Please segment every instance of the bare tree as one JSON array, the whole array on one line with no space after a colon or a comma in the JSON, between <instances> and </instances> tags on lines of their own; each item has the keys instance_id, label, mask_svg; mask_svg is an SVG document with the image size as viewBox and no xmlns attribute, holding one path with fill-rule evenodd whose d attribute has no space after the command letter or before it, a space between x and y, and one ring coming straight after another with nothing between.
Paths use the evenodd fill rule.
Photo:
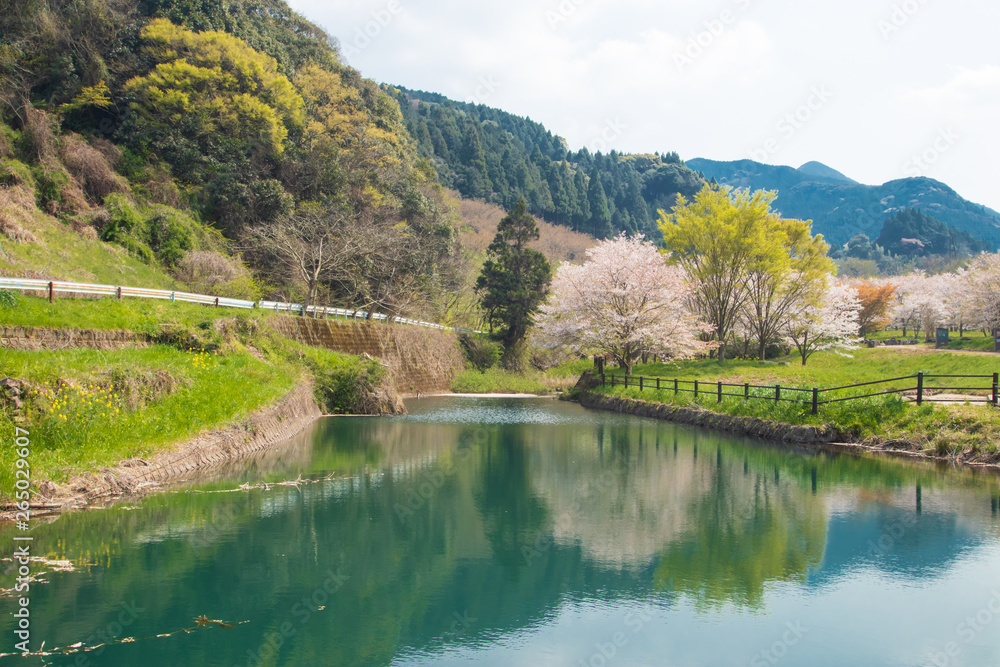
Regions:
<instances>
[{"instance_id":1,"label":"bare tree","mask_svg":"<svg viewBox=\"0 0 1000 667\"><path fill-rule=\"evenodd\" d=\"M358 250L358 237L348 227L346 214L341 209L310 204L302 207L293 215L287 218L251 228L248 233L249 251L256 253L262 253L289 277L304 285L307 291L303 314L308 310L321 283L340 278L350 266Z\"/></svg>"}]
</instances>

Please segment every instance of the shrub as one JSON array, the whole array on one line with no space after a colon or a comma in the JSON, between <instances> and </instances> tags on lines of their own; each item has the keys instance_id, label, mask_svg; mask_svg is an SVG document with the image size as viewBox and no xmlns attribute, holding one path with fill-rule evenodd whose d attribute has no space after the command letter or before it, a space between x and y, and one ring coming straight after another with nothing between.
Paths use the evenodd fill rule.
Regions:
<instances>
[{"instance_id":1,"label":"shrub","mask_svg":"<svg viewBox=\"0 0 1000 667\"><path fill-rule=\"evenodd\" d=\"M93 202L98 203L112 193L126 192L128 187L124 179L113 170L105 154L88 144L79 135L70 135L64 138L61 158L71 174L81 183L86 194Z\"/></svg>"},{"instance_id":2,"label":"shrub","mask_svg":"<svg viewBox=\"0 0 1000 667\"><path fill-rule=\"evenodd\" d=\"M217 252L211 251L194 251L184 256L177 264L174 274L176 278L185 284L194 292L239 299L256 300L260 298L261 292L260 287L238 258L229 258Z\"/></svg>"},{"instance_id":3,"label":"shrub","mask_svg":"<svg viewBox=\"0 0 1000 667\"><path fill-rule=\"evenodd\" d=\"M28 187L34 192L36 185L35 180L30 167L19 160L6 158L0 159L0 186L9 187L20 185Z\"/></svg>"},{"instance_id":4,"label":"shrub","mask_svg":"<svg viewBox=\"0 0 1000 667\"><path fill-rule=\"evenodd\" d=\"M182 213L168 207L159 207L147 222L149 246L156 255L166 266L171 267L175 266L193 246L193 236L196 223Z\"/></svg>"},{"instance_id":5,"label":"shrub","mask_svg":"<svg viewBox=\"0 0 1000 667\"><path fill-rule=\"evenodd\" d=\"M483 373L497 364L502 354L502 346L498 343L490 340L484 336L474 335L461 335L460 340L463 353L467 362L480 372Z\"/></svg>"}]
</instances>

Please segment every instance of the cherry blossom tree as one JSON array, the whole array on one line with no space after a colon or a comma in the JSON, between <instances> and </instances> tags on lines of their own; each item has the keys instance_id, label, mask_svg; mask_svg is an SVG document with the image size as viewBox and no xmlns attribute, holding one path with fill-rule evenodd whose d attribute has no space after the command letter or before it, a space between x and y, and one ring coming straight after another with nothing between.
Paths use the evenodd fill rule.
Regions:
<instances>
[{"instance_id":1,"label":"cherry blossom tree","mask_svg":"<svg viewBox=\"0 0 1000 667\"><path fill-rule=\"evenodd\" d=\"M838 281L833 281L819 300L815 302L803 302L784 325L788 342L796 347L802 359L802 364L806 365L808 357L818 350L835 349L854 349L858 343L860 302L856 291L846 284Z\"/></svg>"},{"instance_id":2,"label":"cherry blossom tree","mask_svg":"<svg viewBox=\"0 0 1000 667\"><path fill-rule=\"evenodd\" d=\"M989 332L1000 327L1000 254L991 254L983 253L971 262L962 285L969 324Z\"/></svg>"},{"instance_id":3,"label":"cherry blossom tree","mask_svg":"<svg viewBox=\"0 0 1000 667\"><path fill-rule=\"evenodd\" d=\"M597 246L587 251L588 261L582 265L562 264L553 280L551 299L542 309L538 322L538 341L549 346L565 345L581 354L608 354L628 374L641 353L659 354L667 358L687 358L709 349L715 344L699 341L698 335L710 330L689 309L691 287L680 267L667 265L664 257L652 243L644 241L641 234L631 238L623 235L599 242Z\"/></svg>"}]
</instances>

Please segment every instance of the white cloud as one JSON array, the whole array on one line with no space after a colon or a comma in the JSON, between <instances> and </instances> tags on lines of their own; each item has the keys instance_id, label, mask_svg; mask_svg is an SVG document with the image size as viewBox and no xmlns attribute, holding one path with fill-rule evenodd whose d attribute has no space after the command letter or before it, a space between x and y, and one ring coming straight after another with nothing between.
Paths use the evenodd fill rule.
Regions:
<instances>
[{"instance_id":1,"label":"white cloud","mask_svg":"<svg viewBox=\"0 0 1000 667\"><path fill-rule=\"evenodd\" d=\"M837 3L810 3L768 0L725 0L707 4L698 0L509 0L505 3L448 3L432 0L292 0L292 5L346 43L395 1L401 9L349 62L375 80L442 93L462 101L483 88L483 80L496 82L483 102L540 121L575 147L592 144L616 119L626 126L607 147L631 152L676 150L687 158L740 159L778 131L778 124L807 100L814 85L826 85L836 96L787 137L767 161L795 166L809 160L821 160L862 182L879 183L904 176L902 165L943 127L954 125L963 138L927 174L946 182L965 196L1000 210L992 153L1000 140L1000 53L996 50L993 32L1000 19L1000 3L971 0L924 3L886 40L878 28L899 0L843 0Z\"/></svg>"}]
</instances>

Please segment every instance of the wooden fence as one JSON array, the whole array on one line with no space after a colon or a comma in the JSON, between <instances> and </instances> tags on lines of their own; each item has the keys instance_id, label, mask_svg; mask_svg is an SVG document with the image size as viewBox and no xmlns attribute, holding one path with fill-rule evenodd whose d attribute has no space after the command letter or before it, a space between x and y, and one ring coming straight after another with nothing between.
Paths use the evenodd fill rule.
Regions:
<instances>
[{"instance_id":1,"label":"wooden fence","mask_svg":"<svg viewBox=\"0 0 1000 667\"><path fill-rule=\"evenodd\" d=\"M811 405L812 414L818 414L819 406L879 396L911 393L918 406L924 402L955 402L956 398L934 398L944 392L990 392L989 396L971 395L962 399L972 403L986 403L997 407L1000 402L1000 374L984 375L949 375L918 373L914 375L830 388L808 388L784 387L778 384L770 385L735 384L716 381L685 380L600 373L602 386L612 386L635 387L641 390L673 391L675 395L690 392L695 396L714 396L720 403L726 397L734 397L746 400L762 400L792 402ZM948 386L932 385L927 381L944 379L949 381L966 380L986 380L992 383L984 386ZM858 389L871 392L837 397L834 392ZM880 391L881 386L914 381L916 385L896 386ZM732 389L742 390L735 393Z\"/></svg>"}]
</instances>

